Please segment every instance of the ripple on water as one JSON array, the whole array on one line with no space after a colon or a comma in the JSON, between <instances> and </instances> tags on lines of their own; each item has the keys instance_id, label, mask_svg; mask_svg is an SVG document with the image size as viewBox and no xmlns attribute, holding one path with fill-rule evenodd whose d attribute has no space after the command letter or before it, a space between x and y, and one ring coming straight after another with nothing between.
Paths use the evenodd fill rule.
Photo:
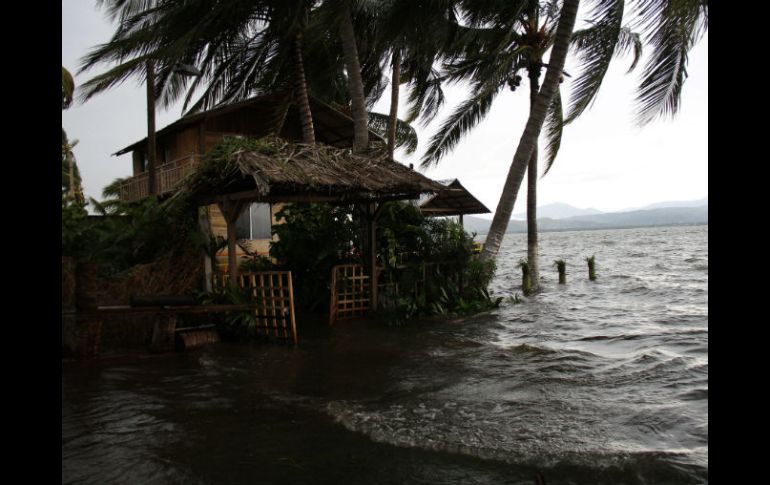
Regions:
<instances>
[{"instance_id":1,"label":"ripple on water","mask_svg":"<svg viewBox=\"0 0 770 485\"><path fill-rule=\"evenodd\" d=\"M313 483L332 463L356 473L373 471L372 482L384 481L381 474L407 468L415 456L421 457L410 483L530 483L534 471L544 471L549 483L703 483L708 481L708 389L707 226L542 234L541 256L544 292L515 304L507 302L486 317L457 326L418 325L386 330L363 327L334 328L329 336L303 338L297 350L270 346L236 347L223 344L201 354L158 356L153 360L64 370L62 380L62 480L96 483L189 483L218 481L192 472L211 461L211 477L236 477L230 482L253 483L272 470L277 477L296 472L297 483ZM349 463L344 459L287 467L276 463L309 443L320 443L308 455L330 453L339 448L367 447L389 460L387 467L366 468L369 458ZM520 292L520 273L514 264L525 252L527 235L510 235L501 249L493 291ZM562 258L568 261L568 284L560 288L547 262ZM599 280L588 282L584 258L596 253ZM499 473L489 480L480 470ZM254 442L271 444L251 451ZM414 449L437 452L420 456Z\"/></svg>"}]
</instances>

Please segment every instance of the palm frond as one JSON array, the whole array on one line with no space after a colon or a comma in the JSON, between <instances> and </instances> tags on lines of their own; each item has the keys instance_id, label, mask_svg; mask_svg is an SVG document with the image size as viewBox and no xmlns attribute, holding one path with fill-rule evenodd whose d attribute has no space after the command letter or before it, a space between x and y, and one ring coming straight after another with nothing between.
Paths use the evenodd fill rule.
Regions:
<instances>
[{"instance_id":1,"label":"palm frond","mask_svg":"<svg viewBox=\"0 0 770 485\"><path fill-rule=\"evenodd\" d=\"M121 84L133 75L146 76L146 57L139 57L128 61L90 79L81 85L81 89L78 98L81 102L85 102L93 96L113 87Z\"/></svg>"},{"instance_id":2,"label":"palm frond","mask_svg":"<svg viewBox=\"0 0 770 485\"><path fill-rule=\"evenodd\" d=\"M644 125L658 118L672 116L678 112L683 84L687 76L686 69L689 51L706 32L708 23L708 3L704 0L653 0L646 2L642 2L637 10L638 24L646 44L651 46L652 52L644 67L637 97L637 113L636 120L639 125Z\"/></svg>"},{"instance_id":3,"label":"palm frond","mask_svg":"<svg viewBox=\"0 0 770 485\"><path fill-rule=\"evenodd\" d=\"M591 11L591 27L573 33L571 44L576 49L581 68L573 83L572 99L565 123L569 124L582 114L594 101L616 50L622 28L621 24L624 10L624 0L603 0Z\"/></svg>"},{"instance_id":4,"label":"palm frond","mask_svg":"<svg viewBox=\"0 0 770 485\"><path fill-rule=\"evenodd\" d=\"M67 69L62 66L62 109L65 109L69 107L71 103L73 98L73 94L75 89L74 80L71 74Z\"/></svg>"},{"instance_id":5,"label":"palm frond","mask_svg":"<svg viewBox=\"0 0 770 485\"><path fill-rule=\"evenodd\" d=\"M634 70L642 56L643 50L643 46L640 34L632 31L629 27L623 27L619 33L616 51L616 56L622 56L632 54L632 62L629 68L626 72L627 75Z\"/></svg>"},{"instance_id":6,"label":"palm frond","mask_svg":"<svg viewBox=\"0 0 770 485\"><path fill-rule=\"evenodd\" d=\"M449 152L453 149L463 136L473 129L486 115L489 111L496 96L503 87L497 83L491 83L481 86L474 86L472 97L461 104L453 112L444 122L430 140L429 146L420 163L423 168L436 164Z\"/></svg>"},{"instance_id":7,"label":"palm frond","mask_svg":"<svg viewBox=\"0 0 770 485\"><path fill-rule=\"evenodd\" d=\"M544 130L544 134L546 142L545 151L545 166L542 177L546 175L552 166L558 153L560 146L562 137L564 122L563 117L561 95L561 91L558 87L547 112Z\"/></svg>"},{"instance_id":8,"label":"palm frond","mask_svg":"<svg viewBox=\"0 0 770 485\"><path fill-rule=\"evenodd\" d=\"M409 61L407 60L402 67L405 77L414 79L409 86L409 94L407 98L408 104L408 109L406 119L410 123L420 118L422 125L426 125L432 121L438 114L445 101L445 96L442 87L442 83L444 79L438 71L431 67L426 74L424 71L419 73L409 69Z\"/></svg>"},{"instance_id":9,"label":"palm frond","mask_svg":"<svg viewBox=\"0 0 770 485\"><path fill-rule=\"evenodd\" d=\"M405 149L406 153L412 154L417 149L418 143L418 138L416 130L407 122L397 119L396 124L396 147ZM369 128L384 139L387 139L387 133L389 116L385 114L373 112L369 112Z\"/></svg>"}]
</instances>

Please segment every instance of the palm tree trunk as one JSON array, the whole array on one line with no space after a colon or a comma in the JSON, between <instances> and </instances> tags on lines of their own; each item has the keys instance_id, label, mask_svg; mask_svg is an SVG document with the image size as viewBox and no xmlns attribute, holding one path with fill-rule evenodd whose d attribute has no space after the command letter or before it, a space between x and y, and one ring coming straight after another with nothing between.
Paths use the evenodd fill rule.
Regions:
<instances>
[{"instance_id":1,"label":"palm tree trunk","mask_svg":"<svg viewBox=\"0 0 770 485\"><path fill-rule=\"evenodd\" d=\"M341 20L340 35L348 78L348 89L351 100L351 108L354 125L353 153L360 153L366 150L368 146L368 115L366 109L363 83L354 32L350 7L346 6Z\"/></svg>"},{"instance_id":2,"label":"palm tree trunk","mask_svg":"<svg viewBox=\"0 0 770 485\"><path fill-rule=\"evenodd\" d=\"M401 54L400 49L395 49L393 53L392 66L391 93L391 103L388 126L388 150L391 160L393 157L396 141L396 132L398 108L401 60Z\"/></svg>"},{"instance_id":3,"label":"palm tree trunk","mask_svg":"<svg viewBox=\"0 0 770 485\"><path fill-rule=\"evenodd\" d=\"M75 186L74 161L74 157L72 153L68 147L66 158L67 158L69 174L68 173L69 187L69 193L73 204L76 200L77 196Z\"/></svg>"},{"instance_id":4,"label":"palm tree trunk","mask_svg":"<svg viewBox=\"0 0 770 485\"><path fill-rule=\"evenodd\" d=\"M147 76L147 109L148 131L147 161L148 183L148 191L150 196L154 196L157 194L156 173L156 151L155 112L155 80L154 61L149 60L146 62Z\"/></svg>"},{"instance_id":5,"label":"palm tree trunk","mask_svg":"<svg viewBox=\"0 0 770 485\"><path fill-rule=\"evenodd\" d=\"M482 255L483 260L495 259L497 255L510 219L517 195L531 156L536 144L545 119L548 107L554 97L565 62L580 0L565 0L561 12L547 72L541 89L534 105L530 111L529 117L515 154L487 237Z\"/></svg>"},{"instance_id":6,"label":"palm tree trunk","mask_svg":"<svg viewBox=\"0 0 770 485\"><path fill-rule=\"evenodd\" d=\"M312 115L309 103L309 99L304 69L304 64L302 54L302 44L304 32L307 24L307 10L302 15L294 41L294 61L295 67L294 88L294 95L300 118L302 133L302 142L308 144L315 144L315 136Z\"/></svg>"},{"instance_id":7,"label":"palm tree trunk","mask_svg":"<svg viewBox=\"0 0 770 485\"><path fill-rule=\"evenodd\" d=\"M530 287L532 292L537 292L539 288L538 240L537 207L538 146L536 141L533 151L528 164L527 173L528 177L527 206L527 231L528 235L527 248L527 255L530 272L531 285ZM539 87L540 65L533 65L528 68L530 87L530 109L533 109L538 93Z\"/></svg>"}]
</instances>

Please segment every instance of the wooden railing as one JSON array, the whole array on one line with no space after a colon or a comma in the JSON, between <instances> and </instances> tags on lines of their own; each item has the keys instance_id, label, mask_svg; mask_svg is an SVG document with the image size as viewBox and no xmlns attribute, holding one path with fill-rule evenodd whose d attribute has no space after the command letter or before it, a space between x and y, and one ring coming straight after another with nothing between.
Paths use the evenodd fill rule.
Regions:
<instances>
[{"instance_id":1,"label":"wooden railing","mask_svg":"<svg viewBox=\"0 0 770 485\"><path fill-rule=\"evenodd\" d=\"M291 271L262 271L241 273L238 276L239 287L248 291L251 297L251 301L255 306L255 331L257 336L272 337L277 339L292 340L295 345L298 341L294 308L293 285ZM212 275L213 283L213 288L220 290L229 286L229 275L221 273Z\"/></svg>"},{"instance_id":2,"label":"wooden railing","mask_svg":"<svg viewBox=\"0 0 770 485\"><path fill-rule=\"evenodd\" d=\"M196 154L191 155L171 161L159 166L157 170L156 177L157 194L161 195L172 191L177 187L178 183L188 175L193 172L201 156ZM149 178L147 172L132 177L121 185L120 190L120 199L124 202L134 202L140 200L149 196L149 185L148 187Z\"/></svg>"},{"instance_id":3,"label":"wooden railing","mask_svg":"<svg viewBox=\"0 0 770 485\"><path fill-rule=\"evenodd\" d=\"M329 324L332 325L338 320L360 317L369 312L370 308L370 276L365 274L363 266L358 264L344 264L333 266L331 274L331 290Z\"/></svg>"}]
</instances>

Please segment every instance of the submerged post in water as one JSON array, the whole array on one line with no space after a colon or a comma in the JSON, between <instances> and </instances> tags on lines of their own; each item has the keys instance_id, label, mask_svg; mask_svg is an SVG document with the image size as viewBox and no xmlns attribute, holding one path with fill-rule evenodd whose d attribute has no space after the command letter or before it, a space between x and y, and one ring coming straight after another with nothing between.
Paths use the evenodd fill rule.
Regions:
<instances>
[{"instance_id":1,"label":"submerged post in water","mask_svg":"<svg viewBox=\"0 0 770 485\"><path fill-rule=\"evenodd\" d=\"M592 257L587 257L586 259L588 266L589 280L593 281L596 280L595 267L595 255L590 256Z\"/></svg>"},{"instance_id":2,"label":"submerged post in water","mask_svg":"<svg viewBox=\"0 0 770 485\"><path fill-rule=\"evenodd\" d=\"M566 262L562 258L558 260L554 261L554 266L557 268L559 277L559 284L566 284Z\"/></svg>"},{"instance_id":3,"label":"submerged post in water","mask_svg":"<svg viewBox=\"0 0 770 485\"><path fill-rule=\"evenodd\" d=\"M530 273L529 269L530 269L528 261L521 259L518 264L522 270L522 291L525 296L530 295L531 291L531 284Z\"/></svg>"}]
</instances>

